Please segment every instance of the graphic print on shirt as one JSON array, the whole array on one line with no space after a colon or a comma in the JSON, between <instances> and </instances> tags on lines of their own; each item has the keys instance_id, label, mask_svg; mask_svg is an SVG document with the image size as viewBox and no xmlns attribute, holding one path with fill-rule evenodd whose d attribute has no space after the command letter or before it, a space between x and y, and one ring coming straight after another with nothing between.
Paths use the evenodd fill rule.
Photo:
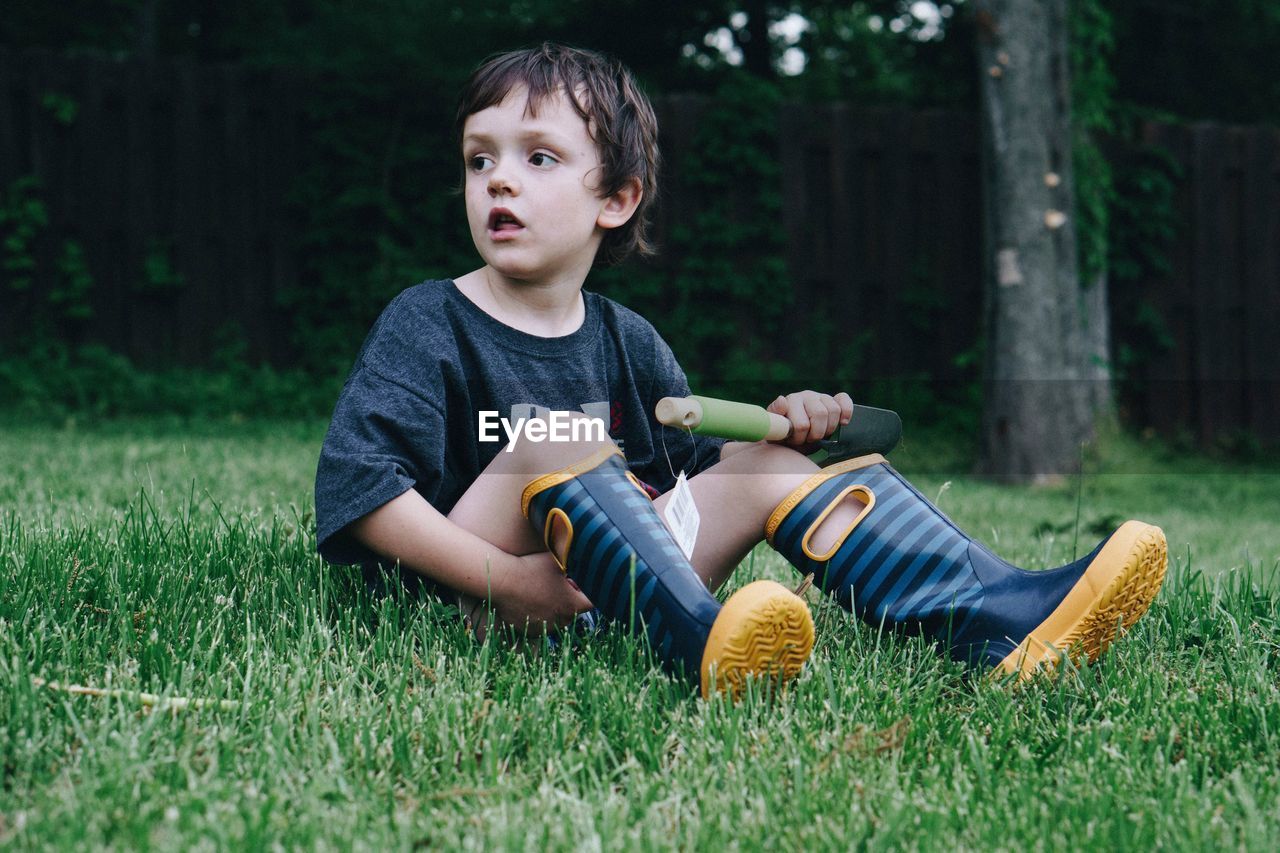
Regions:
<instances>
[{"instance_id":1,"label":"graphic print on shirt","mask_svg":"<svg viewBox=\"0 0 1280 853\"><path fill-rule=\"evenodd\" d=\"M588 416L607 425L607 432L619 448L625 453L625 443L622 430L622 407L620 403L611 404L607 401L582 403L579 409ZM509 420L513 425L521 420L537 418L547 420L550 415L550 408L532 403L520 403L512 406L509 415Z\"/></svg>"}]
</instances>

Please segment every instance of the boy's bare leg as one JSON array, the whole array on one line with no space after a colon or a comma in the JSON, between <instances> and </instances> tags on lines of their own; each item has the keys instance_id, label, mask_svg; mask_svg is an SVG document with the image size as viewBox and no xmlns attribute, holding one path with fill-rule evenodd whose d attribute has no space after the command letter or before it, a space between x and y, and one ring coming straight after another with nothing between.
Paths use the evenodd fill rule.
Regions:
<instances>
[{"instance_id":1,"label":"boy's bare leg","mask_svg":"<svg viewBox=\"0 0 1280 853\"><path fill-rule=\"evenodd\" d=\"M700 518L699 530L691 562L695 570L712 591L718 589L737 566L764 537L765 525L771 513L787 496L818 470L818 466L801 453L781 445L758 443L738 448L720 462L688 481ZM851 495L826 518L813 537L813 547L820 552L826 550L862 509L863 504ZM661 516L671 496L668 492L657 499L655 504Z\"/></svg>"},{"instance_id":2,"label":"boy's bare leg","mask_svg":"<svg viewBox=\"0 0 1280 853\"><path fill-rule=\"evenodd\" d=\"M500 452L462 496L448 515L449 520L505 552L519 556L545 553L549 563L552 559L542 540L521 512L521 496L526 486L537 477L570 466L603 447L612 446L612 441L587 441L543 442L517 441L513 450ZM470 596L459 595L459 606L475 625L482 628L488 622L489 612L484 601Z\"/></svg>"}]
</instances>

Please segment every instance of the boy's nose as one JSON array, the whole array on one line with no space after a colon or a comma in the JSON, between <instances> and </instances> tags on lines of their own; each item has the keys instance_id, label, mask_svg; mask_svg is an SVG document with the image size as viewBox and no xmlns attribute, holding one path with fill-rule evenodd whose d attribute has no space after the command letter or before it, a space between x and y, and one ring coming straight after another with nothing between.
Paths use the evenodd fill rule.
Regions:
<instances>
[{"instance_id":1,"label":"boy's nose","mask_svg":"<svg viewBox=\"0 0 1280 853\"><path fill-rule=\"evenodd\" d=\"M501 195L516 195L519 191L519 185L506 169L496 166L490 171L488 191L490 195L495 197Z\"/></svg>"}]
</instances>

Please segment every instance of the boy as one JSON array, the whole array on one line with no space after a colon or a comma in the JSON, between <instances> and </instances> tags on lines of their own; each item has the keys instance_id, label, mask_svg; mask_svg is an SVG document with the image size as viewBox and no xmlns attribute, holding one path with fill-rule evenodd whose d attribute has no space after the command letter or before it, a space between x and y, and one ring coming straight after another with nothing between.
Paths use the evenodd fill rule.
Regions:
<instances>
[{"instance_id":1,"label":"boy","mask_svg":"<svg viewBox=\"0 0 1280 853\"><path fill-rule=\"evenodd\" d=\"M475 71L462 96L456 127L465 168L464 197L470 231L484 266L454 280L424 283L395 298L371 330L336 408L318 466L316 494L319 548L334 563L393 563L457 595L464 612L512 627L561 628L594 606L613 620L641 624L662 663L710 691L736 689L748 675L795 676L812 648L813 623L802 600L771 580L747 585L721 606L711 594L763 536L846 606L876 622L927 633L961 659L1026 671L1079 643L1093 658L1118 626L1132 624L1151 600L1165 569L1160 530L1131 521L1084 561L1047 573L1027 573L1003 563L961 534L878 457L864 457L821 471L796 449L827 436L852 415L850 397L806 391L779 397L771 406L794 426L786 443L747 445L660 431L652 413L658 398L688 394L687 383L668 347L645 320L582 287L592 265L648 251L646 214L656 194L657 130L652 108L624 67L597 54L549 44L492 58ZM688 559L662 522L674 489L688 488L701 519ZM608 426L538 442L564 411ZM505 447L485 425L507 417Z\"/></svg>"}]
</instances>

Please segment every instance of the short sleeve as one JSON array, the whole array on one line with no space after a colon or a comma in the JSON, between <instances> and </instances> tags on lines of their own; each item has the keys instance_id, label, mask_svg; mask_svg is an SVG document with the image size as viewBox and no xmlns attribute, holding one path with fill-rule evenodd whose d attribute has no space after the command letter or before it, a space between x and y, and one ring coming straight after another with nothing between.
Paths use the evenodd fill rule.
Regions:
<instances>
[{"instance_id":1,"label":"short sleeve","mask_svg":"<svg viewBox=\"0 0 1280 853\"><path fill-rule=\"evenodd\" d=\"M718 463L725 439L708 436L693 435L686 430L678 430L661 426L653 414L656 404L661 398L670 396L685 397L691 394L687 379L670 347L659 337L655 336L654 369L652 390L646 405L656 431L663 430L661 446L666 448L648 469L637 475L664 493L675 485L671 470L692 476ZM666 463L669 455L670 466Z\"/></svg>"},{"instance_id":2,"label":"short sleeve","mask_svg":"<svg viewBox=\"0 0 1280 853\"><path fill-rule=\"evenodd\" d=\"M439 494L444 476L445 423L441 410L427 398L366 368L357 366L338 400L318 461L315 491L318 551L330 563L347 564L373 561L377 557L345 533L346 526L414 487L430 502Z\"/></svg>"}]
</instances>

